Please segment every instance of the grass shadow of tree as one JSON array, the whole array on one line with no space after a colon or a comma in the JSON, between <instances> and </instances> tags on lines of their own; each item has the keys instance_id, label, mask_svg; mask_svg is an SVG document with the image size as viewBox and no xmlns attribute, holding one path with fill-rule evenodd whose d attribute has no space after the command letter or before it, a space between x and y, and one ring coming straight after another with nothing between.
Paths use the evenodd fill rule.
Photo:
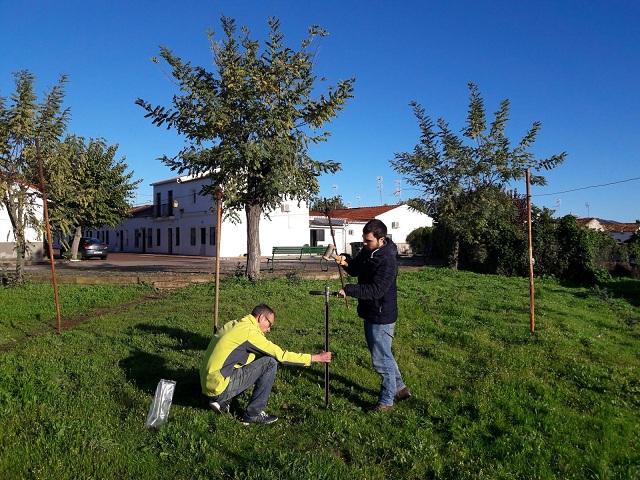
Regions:
<instances>
[{"instance_id":1,"label":"grass shadow of tree","mask_svg":"<svg viewBox=\"0 0 640 480\"><path fill-rule=\"evenodd\" d=\"M184 330L184 329L160 325L146 324L137 324L134 329L147 333L150 333L156 335L165 335L176 341L179 345L179 347L169 347L174 349L183 350L187 349L192 350L199 350L204 351L207 347L211 339L203 335Z\"/></svg>"},{"instance_id":2,"label":"grass shadow of tree","mask_svg":"<svg viewBox=\"0 0 640 480\"><path fill-rule=\"evenodd\" d=\"M166 359L159 355L137 350L128 357L119 362L119 366L123 371L128 381L144 392L153 396L160 379L172 380L176 381L176 385L172 403L183 406L195 408L205 408L205 404L200 385L198 371L194 368L173 368L168 366Z\"/></svg>"}]
</instances>

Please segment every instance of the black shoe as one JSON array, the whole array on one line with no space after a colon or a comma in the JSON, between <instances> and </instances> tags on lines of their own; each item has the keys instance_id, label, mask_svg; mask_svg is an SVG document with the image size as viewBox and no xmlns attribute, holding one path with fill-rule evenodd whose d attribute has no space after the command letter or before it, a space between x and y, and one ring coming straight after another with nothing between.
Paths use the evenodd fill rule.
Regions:
<instances>
[{"instance_id":1,"label":"black shoe","mask_svg":"<svg viewBox=\"0 0 640 480\"><path fill-rule=\"evenodd\" d=\"M262 411L255 415L250 415L245 412L241 419L241 423L245 425L254 424L270 424L276 422L279 418L276 416L268 415L266 412Z\"/></svg>"},{"instance_id":2,"label":"black shoe","mask_svg":"<svg viewBox=\"0 0 640 480\"><path fill-rule=\"evenodd\" d=\"M411 391L406 386L401 389L397 391L395 395L394 400L396 402L402 401L410 398L412 395Z\"/></svg>"},{"instance_id":3,"label":"black shoe","mask_svg":"<svg viewBox=\"0 0 640 480\"><path fill-rule=\"evenodd\" d=\"M230 405L226 403L220 403L216 401L212 400L211 399L208 403L209 408L210 408L215 412L218 414L229 414L230 412Z\"/></svg>"}]
</instances>

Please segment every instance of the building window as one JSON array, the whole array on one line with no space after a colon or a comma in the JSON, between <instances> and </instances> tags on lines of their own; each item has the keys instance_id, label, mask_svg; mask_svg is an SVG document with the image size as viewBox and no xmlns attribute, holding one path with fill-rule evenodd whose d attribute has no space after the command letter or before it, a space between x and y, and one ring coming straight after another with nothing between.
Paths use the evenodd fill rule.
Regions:
<instances>
[{"instance_id":1,"label":"building window","mask_svg":"<svg viewBox=\"0 0 640 480\"><path fill-rule=\"evenodd\" d=\"M175 229L175 245L178 246L180 245L180 229L181 228L177 227Z\"/></svg>"},{"instance_id":2,"label":"building window","mask_svg":"<svg viewBox=\"0 0 640 480\"><path fill-rule=\"evenodd\" d=\"M209 227L209 245L215 245L215 227Z\"/></svg>"},{"instance_id":3,"label":"building window","mask_svg":"<svg viewBox=\"0 0 640 480\"><path fill-rule=\"evenodd\" d=\"M156 229L156 246L160 246L161 244L161 229L157 228L159 229Z\"/></svg>"},{"instance_id":4,"label":"building window","mask_svg":"<svg viewBox=\"0 0 640 480\"><path fill-rule=\"evenodd\" d=\"M153 230L152 228L148 228L147 231L147 240L146 244L150 247L152 247L153 234Z\"/></svg>"},{"instance_id":5,"label":"building window","mask_svg":"<svg viewBox=\"0 0 640 480\"><path fill-rule=\"evenodd\" d=\"M201 245L205 245L206 243L206 229L205 227L201 227L200 230L200 241Z\"/></svg>"},{"instance_id":6,"label":"building window","mask_svg":"<svg viewBox=\"0 0 640 480\"><path fill-rule=\"evenodd\" d=\"M193 205L194 204L196 203L196 190L192 190Z\"/></svg>"},{"instance_id":7,"label":"building window","mask_svg":"<svg viewBox=\"0 0 640 480\"><path fill-rule=\"evenodd\" d=\"M173 191L169 189L168 193L167 208L168 212L168 216L173 216Z\"/></svg>"},{"instance_id":8,"label":"building window","mask_svg":"<svg viewBox=\"0 0 640 480\"><path fill-rule=\"evenodd\" d=\"M392 222L392 229L398 229L399 227L399 222Z\"/></svg>"},{"instance_id":9,"label":"building window","mask_svg":"<svg viewBox=\"0 0 640 480\"><path fill-rule=\"evenodd\" d=\"M109 231L106 231L106 243L109 244Z\"/></svg>"},{"instance_id":10,"label":"building window","mask_svg":"<svg viewBox=\"0 0 640 480\"><path fill-rule=\"evenodd\" d=\"M161 215L161 193L159 192L157 193L156 194L156 199L155 203L156 209L156 217L160 217Z\"/></svg>"},{"instance_id":11,"label":"building window","mask_svg":"<svg viewBox=\"0 0 640 480\"><path fill-rule=\"evenodd\" d=\"M139 241L140 231L137 229L135 229L134 232L134 245L136 248L139 247Z\"/></svg>"},{"instance_id":12,"label":"building window","mask_svg":"<svg viewBox=\"0 0 640 480\"><path fill-rule=\"evenodd\" d=\"M190 230L190 242L191 246L195 246L196 244L196 228L192 227Z\"/></svg>"},{"instance_id":13,"label":"building window","mask_svg":"<svg viewBox=\"0 0 640 480\"><path fill-rule=\"evenodd\" d=\"M325 241L325 230L323 229L321 230L317 230L316 237L316 241Z\"/></svg>"},{"instance_id":14,"label":"building window","mask_svg":"<svg viewBox=\"0 0 640 480\"><path fill-rule=\"evenodd\" d=\"M349 230L348 231L348 235L352 236L354 235L354 231L355 230L351 229Z\"/></svg>"}]
</instances>

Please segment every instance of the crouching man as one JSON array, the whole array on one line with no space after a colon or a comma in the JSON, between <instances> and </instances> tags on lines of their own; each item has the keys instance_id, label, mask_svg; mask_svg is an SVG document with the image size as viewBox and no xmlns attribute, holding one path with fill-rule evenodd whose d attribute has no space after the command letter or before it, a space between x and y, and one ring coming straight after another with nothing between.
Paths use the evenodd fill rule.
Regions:
<instances>
[{"instance_id":1,"label":"crouching man","mask_svg":"<svg viewBox=\"0 0 640 480\"><path fill-rule=\"evenodd\" d=\"M329 363L331 359L331 352L322 352L315 354L307 354L284 351L277 345L267 340L265 334L269 332L275 321L275 313L268 305L260 304L248 315L241 319L228 322L211 341L205 353L200 369L200 381L203 394L208 398L209 406L218 413L228 413L231 401L250 387L254 387L250 401L241 419L242 424L248 425L253 423L268 424L275 422L278 418L265 412L265 410L277 370L278 362L289 365L309 366L313 362Z\"/></svg>"}]
</instances>

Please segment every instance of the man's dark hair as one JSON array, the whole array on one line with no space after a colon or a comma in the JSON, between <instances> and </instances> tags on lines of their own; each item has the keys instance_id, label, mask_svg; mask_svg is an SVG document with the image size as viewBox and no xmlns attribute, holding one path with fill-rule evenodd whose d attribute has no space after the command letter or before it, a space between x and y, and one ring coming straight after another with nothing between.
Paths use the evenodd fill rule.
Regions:
<instances>
[{"instance_id":1,"label":"man's dark hair","mask_svg":"<svg viewBox=\"0 0 640 480\"><path fill-rule=\"evenodd\" d=\"M367 222L363 228L363 234L366 235L372 233L377 240L383 237L386 237L387 233L387 228L385 224L381 221L377 219L374 219Z\"/></svg>"},{"instance_id":2,"label":"man's dark hair","mask_svg":"<svg viewBox=\"0 0 640 480\"><path fill-rule=\"evenodd\" d=\"M251 313L251 315L252 315L256 318L261 315L267 315L272 314L275 318L275 313L272 308L267 305L263 303L258 305L254 307Z\"/></svg>"}]
</instances>

